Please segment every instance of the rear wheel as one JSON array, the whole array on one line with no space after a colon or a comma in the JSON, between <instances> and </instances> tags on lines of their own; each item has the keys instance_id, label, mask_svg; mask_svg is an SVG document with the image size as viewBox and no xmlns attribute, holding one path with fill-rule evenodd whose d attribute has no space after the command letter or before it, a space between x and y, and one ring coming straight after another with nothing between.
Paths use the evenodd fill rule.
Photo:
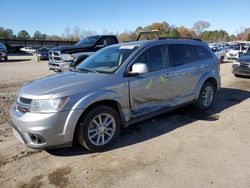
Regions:
<instances>
[{"instance_id":1,"label":"rear wheel","mask_svg":"<svg viewBox=\"0 0 250 188\"><path fill-rule=\"evenodd\" d=\"M82 146L91 151L101 151L107 149L114 141L118 135L118 134L120 130L120 122L119 117L117 113L113 108L106 106L97 106L89 111L84 117L80 120L78 129L77 136L78 141Z\"/></svg>"},{"instance_id":2,"label":"rear wheel","mask_svg":"<svg viewBox=\"0 0 250 188\"><path fill-rule=\"evenodd\" d=\"M220 62L223 63L224 61L224 56L221 56L220 58Z\"/></svg>"},{"instance_id":3,"label":"rear wheel","mask_svg":"<svg viewBox=\"0 0 250 188\"><path fill-rule=\"evenodd\" d=\"M202 87L200 92L198 101L197 102L197 107L202 110L208 110L212 105L214 101L215 93L215 88L214 84L213 84L210 82L205 82Z\"/></svg>"},{"instance_id":4,"label":"rear wheel","mask_svg":"<svg viewBox=\"0 0 250 188\"><path fill-rule=\"evenodd\" d=\"M236 74L233 75L236 77L240 77L240 75Z\"/></svg>"}]
</instances>

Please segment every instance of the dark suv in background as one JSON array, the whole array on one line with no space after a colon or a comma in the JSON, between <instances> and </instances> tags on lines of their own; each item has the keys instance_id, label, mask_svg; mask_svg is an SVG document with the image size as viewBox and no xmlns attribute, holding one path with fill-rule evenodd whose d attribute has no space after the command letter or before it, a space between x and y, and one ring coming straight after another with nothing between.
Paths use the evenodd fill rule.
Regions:
<instances>
[{"instance_id":1,"label":"dark suv in background","mask_svg":"<svg viewBox=\"0 0 250 188\"><path fill-rule=\"evenodd\" d=\"M0 60L1 62L2 58L6 61L8 60L8 53L7 49L3 43L0 43Z\"/></svg>"}]
</instances>

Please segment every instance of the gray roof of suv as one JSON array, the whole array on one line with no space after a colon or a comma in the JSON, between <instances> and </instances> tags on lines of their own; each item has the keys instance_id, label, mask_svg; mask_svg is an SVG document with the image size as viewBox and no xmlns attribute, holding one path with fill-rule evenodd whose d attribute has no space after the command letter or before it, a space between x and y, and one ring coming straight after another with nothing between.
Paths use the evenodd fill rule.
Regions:
<instances>
[{"instance_id":1,"label":"gray roof of suv","mask_svg":"<svg viewBox=\"0 0 250 188\"><path fill-rule=\"evenodd\" d=\"M207 46L207 44L199 40L189 39L162 39L158 40L150 40L134 41L122 43L117 44L117 45L122 46L131 45L135 45L135 46L137 45L142 47L145 46L152 44L165 44L163 43L168 44L189 44L200 45Z\"/></svg>"}]
</instances>

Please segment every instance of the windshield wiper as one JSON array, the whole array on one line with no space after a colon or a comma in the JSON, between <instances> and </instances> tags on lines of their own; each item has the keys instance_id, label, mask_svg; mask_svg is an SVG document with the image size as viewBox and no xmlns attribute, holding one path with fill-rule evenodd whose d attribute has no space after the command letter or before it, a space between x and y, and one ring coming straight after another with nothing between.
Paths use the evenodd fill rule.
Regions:
<instances>
[{"instance_id":1,"label":"windshield wiper","mask_svg":"<svg viewBox=\"0 0 250 188\"><path fill-rule=\"evenodd\" d=\"M75 70L78 71L83 71L88 72L97 73L99 72L91 69L85 68L79 68Z\"/></svg>"}]
</instances>

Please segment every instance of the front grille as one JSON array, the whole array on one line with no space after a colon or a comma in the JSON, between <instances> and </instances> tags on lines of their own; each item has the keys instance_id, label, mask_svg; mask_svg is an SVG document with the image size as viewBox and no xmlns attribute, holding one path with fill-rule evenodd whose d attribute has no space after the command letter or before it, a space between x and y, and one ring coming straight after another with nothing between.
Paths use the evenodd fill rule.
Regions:
<instances>
[{"instance_id":1,"label":"front grille","mask_svg":"<svg viewBox=\"0 0 250 188\"><path fill-rule=\"evenodd\" d=\"M242 67L249 68L250 63L240 63L240 67Z\"/></svg>"},{"instance_id":2,"label":"front grille","mask_svg":"<svg viewBox=\"0 0 250 188\"><path fill-rule=\"evenodd\" d=\"M50 51L49 54L49 60L54 61L61 61L60 52L54 51Z\"/></svg>"}]
</instances>

